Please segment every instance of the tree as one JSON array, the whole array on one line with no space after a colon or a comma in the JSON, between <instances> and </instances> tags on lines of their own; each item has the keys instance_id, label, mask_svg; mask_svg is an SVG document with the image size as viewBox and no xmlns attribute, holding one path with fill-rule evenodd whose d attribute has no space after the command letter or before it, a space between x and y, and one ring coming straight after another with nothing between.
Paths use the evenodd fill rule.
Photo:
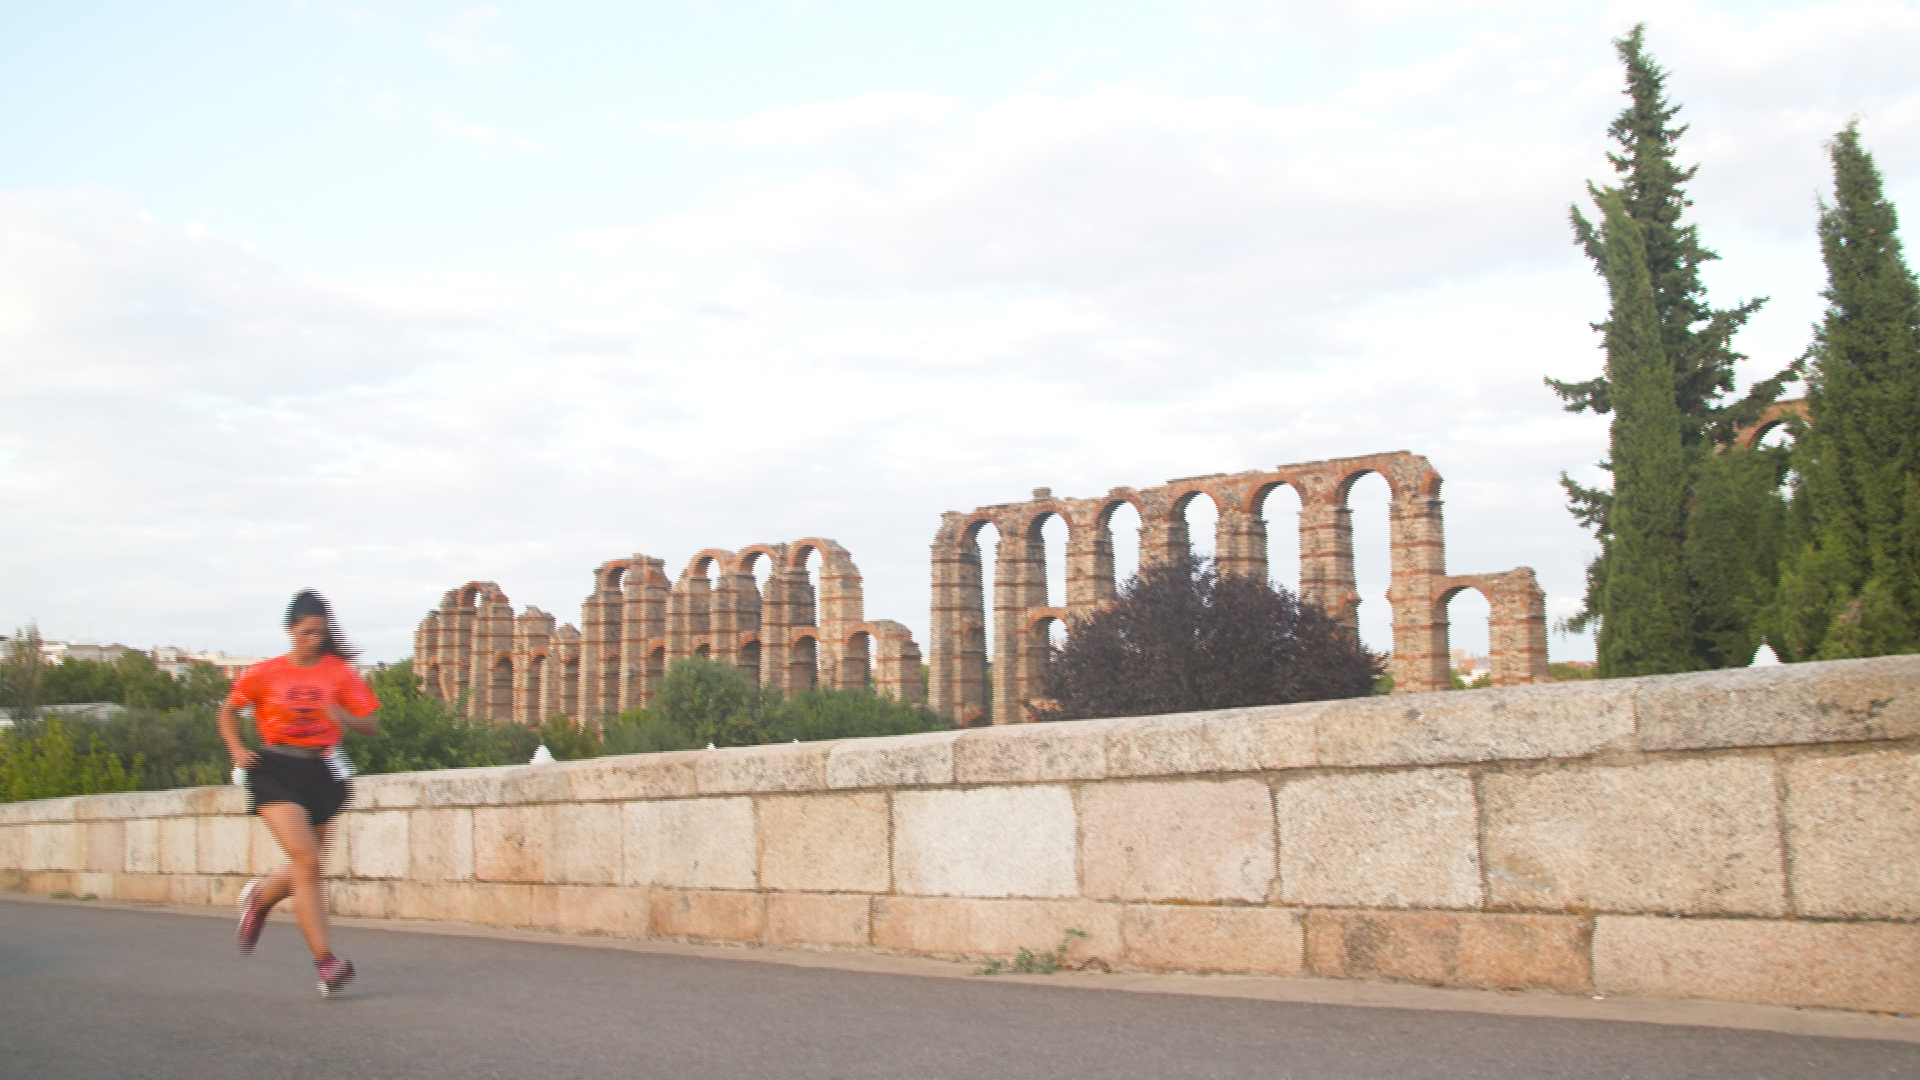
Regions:
<instances>
[{"instance_id":1,"label":"tree","mask_svg":"<svg viewBox=\"0 0 1920 1080\"><path fill-rule=\"evenodd\" d=\"M102 744L97 735L89 734L84 753L59 719L54 719L0 737L0 801L21 801L136 790L141 763L137 757L130 770Z\"/></svg>"},{"instance_id":2,"label":"tree","mask_svg":"<svg viewBox=\"0 0 1920 1080\"><path fill-rule=\"evenodd\" d=\"M1771 625L1782 659L1793 661L1873 656L1920 651L1920 444L1920 290L1903 257L1895 208L1883 195L1881 178L1871 156L1861 145L1856 124L1850 124L1828 145L1835 173L1835 203L1822 206L1818 229L1828 274L1827 311L1815 334L1807 399L1809 419L1791 451L1796 474L1792 546L1784 565Z\"/></svg>"},{"instance_id":3,"label":"tree","mask_svg":"<svg viewBox=\"0 0 1920 1080\"><path fill-rule=\"evenodd\" d=\"M1780 489L1787 472L1785 448L1733 446L1705 456L1698 466L1682 554L1693 602L1693 653L1708 669L1749 665L1763 640L1785 536L1787 508Z\"/></svg>"},{"instance_id":4,"label":"tree","mask_svg":"<svg viewBox=\"0 0 1920 1080\"><path fill-rule=\"evenodd\" d=\"M949 728L951 724L920 703L907 703L859 689L805 691L779 703L766 722L767 742L812 741L897 735Z\"/></svg>"},{"instance_id":5,"label":"tree","mask_svg":"<svg viewBox=\"0 0 1920 1080\"><path fill-rule=\"evenodd\" d=\"M1699 268L1719 257L1700 243L1696 226L1681 221L1691 202L1683 189L1698 170L1674 163L1675 145L1687 128L1671 124L1679 110L1664 99L1665 72L1646 54L1643 24L1614 43L1626 69L1628 105L1607 130L1621 149L1606 156L1623 183L1616 190L1627 215L1638 227L1661 356L1670 369L1671 418L1686 462L1689 485L1713 448L1731 444L1736 427L1754 422L1800 369L1797 364L1755 385L1743 399L1730 404L1723 399L1735 389L1735 364L1744 357L1734 350L1731 339L1766 299L1749 300L1729 309L1713 309L1707 302ZM1601 542L1601 552L1588 567L1585 607L1565 624L1574 631L1605 622L1613 504L1622 484L1616 471L1613 491L1587 487L1562 474L1574 518ZM1719 666L1727 613L1742 610L1737 598L1721 592L1727 577L1715 571L1687 581L1686 594L1690 606L1714 612L1705 621L1716 628L1693 644L1694 666ZM1620 415L1620 390L1611 371L1582 383L1547 379L1568 410ZM1576 205L1569 210L1576 241L1611 285L1604 225L1596 228ZM1621 312L1616 309L1594 328L1610 336ZM1769 510L1764 502L1747 506L1741 513L1763 515ZM1678 547L1685 525L1667 538ZM1590 184L1588 189L1598 204L1604 192ZM1598 463L1604 470L1617 471L1611 460ZM1730 493L1715 496L1724 507ZM1621 595L1639 595L1629 587Z\"/></svg>"},{"instance_id":6,"label":"tree","mask_svg":"<svg viewBox=\"0 0 1920 1080\"><path fill-rule=\"evenodd\" d=\"M761 687L736 667L697 657L678 660L670 667L650 710L632 710L614 717L603 730L606 753L629 753L659 750L896 735L943 728L950 725L922 705L897 701L862 689L806 691L785 699L777 690Z\"/></svg>"},{"instance_id":7,"label":"tree","mask_svg":"<svg viewBox=\"0 0 1920 1080\"><path fill-rule=\"evenodd\" d=\"M1121 588L1118 600L1107 609L1075 625L1049 667L1049 690L1060 705L1059 720L1191 711L1366 696L1384 666L1384 658L1366 651L1344 628L1318 608L1265 581L1243 575L1216 575L1208 561L1189 556L1143 568Z\"/></svg>"},{"instance_id":8,"label":"tree","mask_svg":"<svg viewBox=\"0 0 1920 1080\"><path fill-rule=\"evenodd\" d=\"M16 719L30 719L38 715L40 708L48 702L46 681L48 668L42 652L43 641L36 624L28 623L25 627L18 629L13 639L7 643L6 656L0 662L0 698L13 713Z\"/></svg>"},{"instance_id":9,"label":"tree","mask_svg":"<svg viewBox=\"0 0 1920 1080\"><path fill-rule=\"evenodd\" d=\"M379 732L371 737L348 733L345 746L362 773L404 772L523 763L533 755L538 737L534 729L515 723L498 724L459 716L443 700L423 692L409 660L377 667L367 682L380 702Z\"/></svg>"},{"instance_id":10,"label":"tree","mask_svg":"<svg viewBox=\"0 0 1920 1080\"><path fill-rule=\"evenodd\" d=\"M1688 477L1673 386L1674 368L1666 359L1641 232L1621 191L1608 189L1597 196L1604 215L1601 234L1612 313L1606 328L1607 376L1616 416L1611 426L1610 450L1616 485L1609 514L1612 535L1607 546L1598 647L1600 675L1605 678L1693 670L1690 610L1682 556Z\"/></svg>"},{"instance_id":11,"label":"tree","mask_svg":"<svg viewBox=\"0 0 1920 1080\"><path fill-rule=\"evenodd\" d=\"M779 700L777 693L761 687L735 667L699 657L679 659L669 667L650 709L664 723L688 734L696 745L733 746L756 745L767 741L765 720Z\"/></svg>"}]
</instances>

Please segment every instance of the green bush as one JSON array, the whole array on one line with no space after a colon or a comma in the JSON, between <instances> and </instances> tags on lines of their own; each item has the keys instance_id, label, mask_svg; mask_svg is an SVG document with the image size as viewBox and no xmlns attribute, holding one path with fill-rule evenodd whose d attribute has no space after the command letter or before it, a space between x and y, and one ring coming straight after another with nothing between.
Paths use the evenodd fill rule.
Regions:
<instances>
[{"instance_id":1,"label":"green bush","mask_svg":"<svg viewBox=\"0 0 1920 1080\"><path fill-rule=\"evenodd\" d=\"M602 731L562 715L556 715L541 723L536 730L539 745L545 745L556 760L577 760L596 757L606 753Z\"/></svg>"},{"instance_id":2,"label":"green bush","mask_svg":"<svg viewBox=\"0 0 1920 1080\"><path fill-rule=\"evenodd\" d=\"M138 787L144 791L227 783L231 766L215 721L216 705L201 703L178 709L133 708L118 716L88 723L103 744L138 774Z\"/></svg>"},{"instance_id":3,"label":"green bush","mask_svg":"<svg viewBox=\"0 0 1920 1080\"><path fill-rule=\"evenodd\" d=\"M409 660L377 667L367 681L380 703L379 732L371 737L348 733L345 744L359 771L370 774L518 764L529 760L539 742L539 732L524 725L475 720L460 716L446 702L421 690Z\"/></svg>"},{"instance_id":4,"label":"green bush","mask_svg":"<svg viewBox=\"0 0 1920 1080\"><path fill-rule=\"evenodd\" d=\"M662 750L894 735L944 728L950 725L922 705L901 702L861 690L820 690L804 692L785 699L776 691L761 687L737 668L699 657L676 661L669 669L651 710L635 710L615 718L602 730L607 754Z\"/></svg>"},{"instance_id":5,"label":"green bush","mask_svg":"<svg viewBox=\"0 0 1920 1080\"><path fill-rule=\"evenodd\" d=\"M601 731L603 754L618 755L692 749L706 744L696 743L691 731L670 723L661 716L647 709L634 709L619 714L605 722Z\"/></svg>"},{"instance_id":6,"label":"green bush","mask_svg":"<svg viewBox=\"0 0 1920 1080\"><path fill-rule=\"evenodd\" d=\"M951 727L925 706L902 702L861 690L817 690L798 694L776 706L766 721L767 741L812 741L907 734Z\"/></svg>"},{"instance_id":7,"label":"green bush","mask_svg":"<svg viewBox=\"0 0 1920 1080\"><path fill-rule=\"evenodd\" d=\"M86 732L88 742L83 753L61 720L51 719L41 723L18 725L0 738L0 801L21 801L136 790L141 761L136 757L131 770L103 745L97 734Z\"/></svg>"}]
</instances>

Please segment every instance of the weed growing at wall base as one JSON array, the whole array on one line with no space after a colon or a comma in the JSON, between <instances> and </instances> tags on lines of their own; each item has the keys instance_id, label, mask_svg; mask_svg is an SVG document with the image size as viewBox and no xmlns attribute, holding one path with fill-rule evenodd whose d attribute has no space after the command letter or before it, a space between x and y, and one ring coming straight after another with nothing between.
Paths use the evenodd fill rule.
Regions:
<instances>
[{"instance_id":1,"label":"weed growing at wall base","mask_svg":"<svg viewBox=\"0 0 1920 1080\"><path fill-rule=\"evenodd\" d=\"M1012 959L991 958L974 972L979 975L991 976L1003 973L1018 974L1055 974L1066 965L1066 957L1074 938L1087 939L1087 932L1079 928L1070 928L1064 932L1060 945L1054 950L1038 952L1022 947Z\"/></svg>"}]
</instances>

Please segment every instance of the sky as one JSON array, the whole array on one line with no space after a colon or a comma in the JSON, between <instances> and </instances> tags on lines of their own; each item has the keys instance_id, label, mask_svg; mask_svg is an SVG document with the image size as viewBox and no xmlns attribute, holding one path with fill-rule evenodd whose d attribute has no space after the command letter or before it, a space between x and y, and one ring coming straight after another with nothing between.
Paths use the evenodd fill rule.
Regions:
<instances>
[{"instance_id":1,"label":"sky","mask_svg":"<svg viewBox=\"0 0 1920 1080\"><path fill-rule=\"evenodd\" d=\"M1689 131L1682 141L1715 304L1770 297L1739 339L1745 383L1769 376L1805 350L1825 282L1813 226L1830 177L1823 143L1855 118L1901 209L1920 203L1920 3L1819 3L1189 0L1086 3L249 3L73 4L0 7L0 629L35 621L46 636L268 654L284 649L278 618L294 589L321 588L369 659L398 660L442 591L476 579L573 623L598 562L645 552L677 575L697 551L826 535L844 543L864 572L868 617L903 621L926 647L929 545L943 511L1024 499L1035 486L1078 497L1180 477L1400 449L1425 455L1442 475L1451 572L1535 568L1556 620L1576 611L1593 542L1567 515L1558 476L1600 481L1606 420L1563 412L1540 379L1598 374L1605 287L1570 240L1568 207L1611 176L1605 127L1625 102L1613 39L1641 20ZM1363 638L1388 645L1385 485L1372 477L1353 496ZM1453 603L1456 646L1485 648L1485 604L1469 593ZM1288 506L1270 506L1276 580L1297 582ZM1589 637L1554 634L1553 659L1590 659ZM1204 500L1192 512L1199 545L1211 534ZM1050 527L1056 589L1064 533Z\"/></svg>"}]
</instances>

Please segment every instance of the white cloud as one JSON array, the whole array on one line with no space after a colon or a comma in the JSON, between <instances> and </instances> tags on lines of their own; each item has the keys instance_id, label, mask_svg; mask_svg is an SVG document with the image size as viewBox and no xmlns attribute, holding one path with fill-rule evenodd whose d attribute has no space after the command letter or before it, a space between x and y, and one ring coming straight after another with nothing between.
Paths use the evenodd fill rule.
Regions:
<instances>
[{"instance_id":1,"label":"white cloud","mask_svg":"<svg viewBox=\"0 0 1920 1080\"><path fill-rule=\"evenodd\" d=\"M512 47L494 37L505 18L498 8L482 6L464 10L457 15L447 29L427 32L424 38L433 50L463 66L475 67L497 64L513 54Z\"/></svg>"},{"instance_id":2,"label":"white cloud","mask_svg":"<svg viewBox=\"0 0 1920 1080\"><path fill-rule=\"evenodd\" d=\"M1605 424L1558 412L1539 377L1593 372L1602 289L1568 241L1564 209L1603 168L1601 129L1619 104L1611 51L1576 33L1518 28L1351 80L1318 105L1287 107L1115 85L1064 96L1023 92L979 107L927 93L875 93L657 129L738 149L751 167L686 211L588 230L571 271L515 276L443 271L335 281L299 272L207 231L147 217L105 192L0 197L0 368L12 422L0 436L0 499L25 510L0 520L0 577L16 584L0 617L58 616L137 640L270 649L274 605L303 583L330 589L379 656L405 654L408 628L445 588L476 577L571 620L593 563L639 549L680 567L697 549L826 534L846 542L865 572L870 614L926 627L926 545L942 511L1016 498L1038 484L1075 495L1180 476L1404 447L1428 455L1447 478L1451 565L1466 573L1534 564L1562 616L1577 599L1588 542L1567 517L1554 477L1602 456ZM1851 60L1870 37L1908 42L1910 11L1862 3L1829 20L1676 21L1655 44L1696 127L1681 154L1702 163L1697 216L1735 291L1817 290L1811 196L1825 184L1818 143L1867 100L1869 139L1892 177L1911 176L1920 96L1891 59ZM1807 319L1798 314L1750 334L1748 352L1775 361L1798 353ZM1360 507L1365 587L1383 591L1384 512ZM395 94L381 100L402 123L436 123L432 111ZM1816 92L1821 73L1846 69L1856 89ZM1377 642L1385 604L1370 594L1362 614ZM1768 82L1798 80L1804 93L1768 94Z\"/></svg>"}]
</instances>

